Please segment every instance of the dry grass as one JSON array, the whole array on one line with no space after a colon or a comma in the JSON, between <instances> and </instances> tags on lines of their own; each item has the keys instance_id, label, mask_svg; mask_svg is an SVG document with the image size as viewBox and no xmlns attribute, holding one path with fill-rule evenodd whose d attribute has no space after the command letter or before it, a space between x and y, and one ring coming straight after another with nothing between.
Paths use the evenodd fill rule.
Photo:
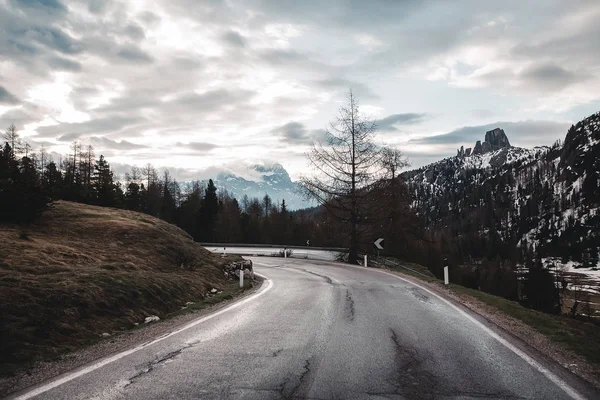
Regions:
<instances>
[{"instance_id":1,"label":"dry grass","mask_svg":"<svg viewBox=\"0 0 600 400\"><path fill-rule=\"evenodd\" d=\"M220 267L227 260L216 256L193 241L191 237L177 227L155 218L134 212L59 201L43 214L39 220L29 226L2 225L0 229L0 373L7 374L29 365L36 360L46 360L94 341L103 333L131 327L150 315L164 316L177 310L188 301L198 301L213 287L222 288L228 284Z\"/></svg>"}]
</instances>

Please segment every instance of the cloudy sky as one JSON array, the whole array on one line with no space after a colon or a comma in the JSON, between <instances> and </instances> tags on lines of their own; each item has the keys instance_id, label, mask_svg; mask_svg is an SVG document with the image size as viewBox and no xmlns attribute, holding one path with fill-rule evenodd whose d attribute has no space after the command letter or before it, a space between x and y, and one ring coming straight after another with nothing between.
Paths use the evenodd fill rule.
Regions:
<instances>
[{"instance_id":1,"label":"cloudy sky","mask_svg":"<svg viewBox=\"0 0 600 400\"><path fill-rule=\"evenodd\" d=\"M114 165L151 163L158 167L169 167L180 178L202 177L224 168L234 169L256 162L281 162L295 178L306 166L303 154L312 139L319 136L335 114L350 87L357 94L364 113L379 121L378 141L401 148L416 167L455 153L460 144L471 147L489 129L502 126L514 146L548 145L565 135L569 124L600 110L600 0L481 1L407 0L338 1L232 0L132 0L128 1L0 0L0 128L14 123L25 139L37 149L43 144L50 152L67 153L73 140L92 145Z\"/></svg>"}]
</instances>

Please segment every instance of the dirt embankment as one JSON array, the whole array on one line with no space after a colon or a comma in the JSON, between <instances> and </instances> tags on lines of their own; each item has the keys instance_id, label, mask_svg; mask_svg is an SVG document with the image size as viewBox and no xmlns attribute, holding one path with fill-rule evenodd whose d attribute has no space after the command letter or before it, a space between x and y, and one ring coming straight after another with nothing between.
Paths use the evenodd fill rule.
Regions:
<instances>
[{"instance_id":1,"label":"dirt embankment","mask_svg":"<svg viewBox=\"0 0 600 400\"><path fill-rule=\"evenodd\" d=\"M226 279L222 269L223 264L233 259L214 255L196 243L182 230L161 220L136 212L58 201L33 224L25 226L0 225L0 366L0 375L6 375L29 366L36 360L48 360L96 341L104 334L131 328L153 314L162 317L179 309L188 302L203 300L213 287L220 290L233 283Z\"/></svg>"}]
</instances>

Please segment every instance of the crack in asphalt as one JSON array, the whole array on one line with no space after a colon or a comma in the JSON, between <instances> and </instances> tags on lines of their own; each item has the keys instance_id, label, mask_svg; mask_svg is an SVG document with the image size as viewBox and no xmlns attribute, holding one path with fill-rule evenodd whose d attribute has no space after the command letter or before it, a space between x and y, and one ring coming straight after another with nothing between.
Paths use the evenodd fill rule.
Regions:
<instances>
[{"instance_id":1,"label":"crack in asphalt","mask_svg":"<svg viewBox=\"0 0 600 400\"><path fill-rule=\"evenodd\" d=\"M306 378L310 372L310 361L308 358L305 362L304 369L301 375L297 384L292 390L289 396L293 398L296 394L296 393L305 381Z\"/></svg>"},{"instance_id":2,"label":"crack in asphalt","mask_svg":"<svg viewBox=\"0 0 600 400\"><path fill-rule=\"evenodd\" d=\"M272 355L272 357L277 357L283 350L284 349L279 349L275 351L274 351Z\"/></svg>"},{"instance_id":3,"label":"crack in asphalt","mask_svg":"<svg viewBox=\"0 0 600 400\"><path fill-rule=\"evenodd\" d=\"M414 287L412 287L408 288L408 290L411 294L419 300L423 302L429 302L430 300L428 296L421 292L418 288Z\"/></svg>"},{"instance_id":4,"label":"crack in asphalt","mask_svg":"<svg viewBox=\"0 0 600 400\"><path fill-rule=\"evenodd\" d=\"M290 378L287 379L279 386L278 391L282 399L305 398L307 396L301 396L298 392L307 380L308 376L311 371L311 360L307 359L304 364L302 372L299 377L298 381L292 389L286 392L286 387L290 383L292 379Z\"/></svg>"},{"instance_id":5,"label":"crack in asphalt","mask_svg":"<svg viewBox=\"0 0 600 400\"><path fill-rule=\"evenodd\" d=\"M350 321L354 321L355 313L355 304L351 294L350 293L348 289L346 289L346 305L348 310L347 315L347 316Z\"/></svg>"},{"instance_id":6,"label":"crack in asphalt","mask_svg":"<svg viewBox=\"0 0 600 400\"><path fill-rule=\"evenodd\" d=\"M412 348L402 345L399 335L391 328L391 338L395 348L396 358L397 375L393 382L388 382L395 387L395 392L367 393L369 394L387 396L394 395L392 396L400 395L405 398L414 399L428 399L452 397L460 397L490 399L525 399L527 398L508 392L490 392L466 391L451 386L442 388L441 383L434 374L425 369L424 362L427 358L420 354L416 348Z\"/></svg>"},{"instance_id":7,"label":"crack in asphalt","mask_svg":"<svg viewBox=\"0 0 600 400\"><path fill-rule=\"evenodd\" d=\"M124 387L134 384L136 380L142 376L152 372L156 367L169 361L175 358L181 354L185 350L193 345L187 345L175 351L168 353L162 357L156 359L148 363L137 373L129 378L127 383Z\"/></svg>"},{"instance_id":8,"label":"crack in asphalt","mask_svg":"<svg viewBox=\"0 0 600 400\"><path fill-rule=\"evenodd\" d=\"M324 279L328 284L333 284L333 280L330 277L316 273L306 269L302 269L303 271L319 277Z\"/></svg>"},{"instance_id":9,"label":"crack in asphalt","mask_svg":"<svg viewBox=\"0 0 600 400\"><path fill-rule=\"evenodd\" d=\"M401 395L407 398L414 399L432 399L437 392L438 383L435 375L424 369L423 361L418 353L417 349L408 347L402 344L398 335L392 328L391 331L391 337L395 351L396 375L390 384L396 388L395 392L389 394Z\"/></svg>"}]
</instances>

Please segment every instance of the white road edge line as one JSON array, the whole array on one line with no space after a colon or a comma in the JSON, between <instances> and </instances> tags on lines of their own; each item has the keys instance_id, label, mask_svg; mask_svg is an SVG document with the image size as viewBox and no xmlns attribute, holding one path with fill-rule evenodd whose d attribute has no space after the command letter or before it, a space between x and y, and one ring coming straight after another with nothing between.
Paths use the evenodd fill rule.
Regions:
<instances>
[{"instance_id":1,"label":"white road edge line","mask_svg":"<svg viewBox=\"0 0 600 400\"><path fill-rule=\"evenodd\" d=\"M119 353L99 361L80 370L68 374L21 395L15 398L15 400L24 400L32 398L79 377L87 374L138 351L175 335L231 310L236 308L253 300L269 291L273 286L273 281L260 274L254 273L267 281L267 286L256 293L225 308L215 312L207 316L192 322L175 331L146 343L137 346L133 348Z\"/></svg>"},{"instance_id":2,"label":"white road edge line","mask_svg":"<svg viewBox=\"0 0 600 400\"><path fill-rule=\"evenodd\" d=\"M514 353L530 365L563 390L567 395L576 400L585 400L586 398L582 396L574 389L561 379L539 363L505 339L500 336L495 332L486 326L469 314L451 302L431 290L412 281L391 273L385 271L371 270L373 271L388 275L408 283L421 289L436 297L460 313L473 323ZM364 267L354 267L356 268L365 269Z\"/></svg>"}]
</instances>

